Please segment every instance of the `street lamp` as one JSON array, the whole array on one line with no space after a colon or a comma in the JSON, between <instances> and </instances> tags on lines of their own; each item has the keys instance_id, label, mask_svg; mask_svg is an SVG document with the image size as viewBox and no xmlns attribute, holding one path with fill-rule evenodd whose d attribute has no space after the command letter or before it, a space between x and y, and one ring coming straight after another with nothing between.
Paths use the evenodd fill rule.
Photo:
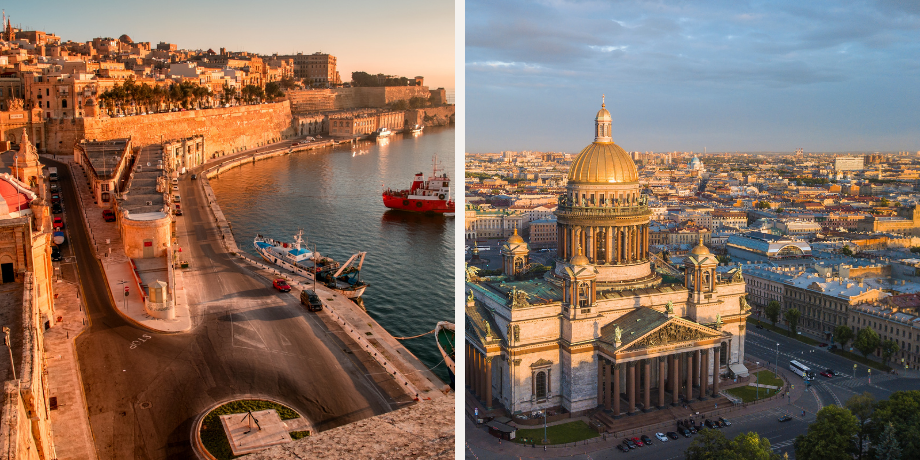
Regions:
<instances>
[{"instance_id":1,"label":"street lamp","mask_svg":"<svg viewBox=\"0 0 920 460\"><path fill-rule=\"evenodd\" d=\"M755 386L756 390L755 401L760 399L759 398L759 370L755 375ZM759 367L759 361L758 361L754 363Z\"/></svg>"},{"instance_id":2,"label":"street lamp","mask_svg":"<svg viewBox=\"0 0 920 460\"><path fill-rule=\"evenodd\" d=\"M780 344L778 342L776 345L776 352L775 371L775 375L778 376L778 348Z\"/></svg>"},{"instance_id":3,"label":"street lamp","mask_svg":"<svg viewBox=\"0 0 920 460\"><path fill-rule=\"evenodd\" d=\"M5 343L9 350L11 367L13 374L13 379L15 380L17 379L16 374L11 347L10 334L10 329L4 325L1 330L4 334L4 339Z\"/></svg>"}]
</instances>

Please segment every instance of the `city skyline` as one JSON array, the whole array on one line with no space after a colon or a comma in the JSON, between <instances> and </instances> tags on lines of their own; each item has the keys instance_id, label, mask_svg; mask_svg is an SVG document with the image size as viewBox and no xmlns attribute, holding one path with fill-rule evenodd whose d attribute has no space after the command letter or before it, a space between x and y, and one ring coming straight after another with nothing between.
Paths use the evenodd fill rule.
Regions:
<instances>
[{"instance_id":1,"label":"city skyline","mask_svg":"<svg viewBox=\"0 0 920 460\"><path fill-rule=\"evenodd\" d=\"M793 151L800 146L807 151L918 151L920 119L910 105L920 97L920 46L911 38L920 28L920 7L894 2L811 3L805 6L787 2L765 5L624 3L613 5L590 2L553 1L534 4L512 1L496 4L474 0L467 3L466 27L467 153L505 150L578 151L593 139L589 126L604 93L613 121L613 141L630 151Z\"/></svg>"},{"instance_id":2,"label":"city skyline","mask_svg":"<svg viewBox=\"0 0 920 460\"><path fill-rule=\"evenodd\" d=\"M454 44L454 9L452 3L427 3L416 0L404 1L397 7L380 3L360 0L347 10L347 20L324 21L319 19L343 14L339 4L306 4L285 0L263 3L263 14L244 13L252 6L244 2L200 3L168 2L154 9L137 4L101 0L90 2L93 15L87 14L87 5L53 1L50 9L47 4L23 3L8 5L4 10L14 26L29 30L40 30L58 35L64 41L87 42L96 37L116 38L125 33L137 42L148 41L154 46L160 41L176 44L180 49L205 50L223 47L230 51L246 51L264 55L324 52L336 56L343 81L350 81L353 70L409 77L424 76L426 86L454 90L454 46L445 48L444 43ZM360 25L358 33L348 30L350 24Z\"/></svg>"}]
</instances>

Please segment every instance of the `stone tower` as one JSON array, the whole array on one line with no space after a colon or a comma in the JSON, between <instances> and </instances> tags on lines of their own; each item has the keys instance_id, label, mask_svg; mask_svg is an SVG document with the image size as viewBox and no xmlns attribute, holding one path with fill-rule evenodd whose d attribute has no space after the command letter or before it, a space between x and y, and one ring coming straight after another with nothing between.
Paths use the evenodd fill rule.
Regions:
<instances>
[{"instance_id":1,"label":"stone tower","mask_svg":"<svg viewBox=\"0 0 920 460\"><path fill-rule=\"evenodd\" d=\"M503 263L503 270L506 275L513 278L520 275L529 263L529 249L528 245L518 233L516 228L513 234L502 247L500 251Z\"/></svg>"}]
</instances>

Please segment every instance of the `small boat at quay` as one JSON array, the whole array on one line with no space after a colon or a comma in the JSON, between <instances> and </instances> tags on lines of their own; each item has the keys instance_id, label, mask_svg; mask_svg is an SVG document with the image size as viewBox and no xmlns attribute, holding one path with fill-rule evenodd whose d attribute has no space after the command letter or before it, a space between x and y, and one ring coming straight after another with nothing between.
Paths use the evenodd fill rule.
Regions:
<instances>
[{"instance_id":1,"label":"small boat at quay","mask_svg":"<svg viewBox=\"0 0 920 460\"><path fill-rule=\"evenodd\" d=\"M294 237L294 241L289 243L257 235L254 240L254 247L259 254L266 262L276 265L297 275L305 277L312 281L318 282L350 299L356 299L362 296L369 284L360 280L360 272L367 252L360 252L353 255L342 265L329 257L322 256L318 252L307 249L300 230Z\"/></svg>"},{"instance_id":2,"label":"small boat at quay","mask_svg":"<svg viewBox=\"0 0 920 460\"><path fill-rule=\"evenodd\" d=\"M454 384L455 376L455 325L450 322L442 321L437 323L435 330L435 334L437 341L438 348L444 360L448 367L449 374L452 386Z\"/></svg>"}]
</instances>

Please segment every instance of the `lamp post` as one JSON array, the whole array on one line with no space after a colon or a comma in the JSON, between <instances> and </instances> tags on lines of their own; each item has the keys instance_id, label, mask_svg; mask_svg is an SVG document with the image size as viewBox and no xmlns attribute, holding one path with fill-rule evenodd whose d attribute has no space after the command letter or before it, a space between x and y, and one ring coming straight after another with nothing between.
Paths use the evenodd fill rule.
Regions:
<instances>
[{"instance_id":1,"label":"lamp post","mask_svg":"<svg viewBox=\"0 0 920 460\"><path fill-rule=\"evenodd\" d=\"M756 387L755 393L756 391L755 397L755 401L760 399L759 398L759 370L755 375L755 389ZM754 363L759 367L759 361L758 361Z\"/></svg>"},{"instance_id":2,"label":"lamp post","mask_svg":"<svg viewBox=\"0 0 920 460\"><path fill-rule=\"evenodd\" d=\"M854 364L853 367L853 377L855 380L855 375L857 368L857 364Z\"/></svg>"},{"instance_id":3,"label":"lamp post","mask_svg":"<svg viewBox=\"0 0 920 460\"><path fill-rule=\"evenodd\" d=\"M17 379L16 374L11 347L10 334L10 329L4 325L1 330L4 334L4 340L7 347L9 351L11 368L13 373L13 379L15 380Z\"/></svg>"},{"instance_id":4,"label":"lamp post","mask_svg":"<svg viewBox=\"0 0 920 460\"><path fill-rule=\"evenodd\" d=\"M126 304L128 293L128 286L127 288L128 281L126 280L120 280L117 284L126 286L125 287L125 291L123 305L124 312L127 313L127 309Z\"/></svg>"},{"instance_id":5,"label":"lamp post","mask_svg":"<svg viewBox=\"0 0 920 460\"><path fill-rule=\"evenodd\" d=\"M776 345L776 351L775 370L775 375L778 376L778 348L780 344L778 342Z\"/></svg>"}]
</instances>

